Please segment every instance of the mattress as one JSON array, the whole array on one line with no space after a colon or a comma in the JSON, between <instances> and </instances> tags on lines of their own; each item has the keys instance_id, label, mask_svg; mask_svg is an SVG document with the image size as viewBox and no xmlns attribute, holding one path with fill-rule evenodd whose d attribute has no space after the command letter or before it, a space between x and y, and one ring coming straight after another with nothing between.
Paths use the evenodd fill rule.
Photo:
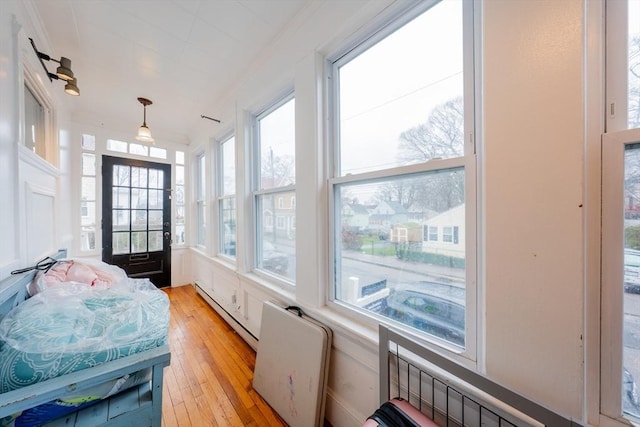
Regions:
<instances>
[{"instance_id":1,"label":"mattress","mask_svg":"<svg viewBox=\"0 0 640 427\"><path fill-rule=\"evenodd\" d=\"M97 289L77 283L63 283L44 290L13 309L0 323L0 394L5 392L104 363L166 344L168 337L169 313L169 303L167 295L147 280L127 279L107 289Z\"/></svg>"}]
</instances>

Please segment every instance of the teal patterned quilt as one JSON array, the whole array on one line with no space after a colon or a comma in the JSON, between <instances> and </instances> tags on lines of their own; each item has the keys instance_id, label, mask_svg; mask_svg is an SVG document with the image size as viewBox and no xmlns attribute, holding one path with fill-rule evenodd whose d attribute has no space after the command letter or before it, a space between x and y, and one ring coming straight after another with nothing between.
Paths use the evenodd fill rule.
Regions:
<instances>
[{"instance_id":1,"label":"teal patterned quilt","mask_svg":"<svg viewBox=\"0 0 640 427\"><path fill-rule=\"evenodd\" d=\"M32 297L12 310L0 323L0 394L5 392L97 365L166 344L168 338L169 316L169 303L167 295L147 280L129 279L107 289L97 289L78 284L64 283L50 288Z\"/></svg>"}]
</instances>

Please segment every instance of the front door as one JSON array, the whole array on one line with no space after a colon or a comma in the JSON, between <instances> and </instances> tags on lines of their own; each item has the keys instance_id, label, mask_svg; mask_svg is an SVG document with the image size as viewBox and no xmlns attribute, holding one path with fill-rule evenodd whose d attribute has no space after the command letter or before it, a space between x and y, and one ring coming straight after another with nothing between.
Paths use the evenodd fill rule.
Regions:
<instances>
[{"instance_id":1,"label":"front door","mask_svg":"<svg viewBox=\"0 0 640 427\"><path fill-rule=\"evenodd\" d=\"M104 262L122 267L130 278L148 278L158 287L170 286L171 272L170 266L171 238L171 165L107 156L102 156L103 193L103 251L102 258Z\"/></svg>"}]
</instances>

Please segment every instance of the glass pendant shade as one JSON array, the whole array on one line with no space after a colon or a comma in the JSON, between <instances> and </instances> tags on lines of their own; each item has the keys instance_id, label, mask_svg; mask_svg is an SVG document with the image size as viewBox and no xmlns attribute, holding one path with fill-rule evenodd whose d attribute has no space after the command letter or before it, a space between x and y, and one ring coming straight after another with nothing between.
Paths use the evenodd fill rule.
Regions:
<instances>
[{"instance_id":1,"label":"glass pendant shade","mask_svg":"<svg viewBox=\"0 0 640 427\"><path fill-rule=\"evenodd\" d=\"M154 140L149 129L146 125L147 124L143 124L138 130L138 133L136 137L136 140L143 142L154 142Z\"/></svg>"}]
</instances>

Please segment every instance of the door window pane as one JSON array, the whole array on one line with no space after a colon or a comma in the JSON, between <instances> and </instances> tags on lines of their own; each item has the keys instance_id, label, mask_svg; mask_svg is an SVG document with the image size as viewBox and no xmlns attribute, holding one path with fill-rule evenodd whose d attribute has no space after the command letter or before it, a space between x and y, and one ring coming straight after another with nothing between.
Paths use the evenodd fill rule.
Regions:
<instances>
[{"instance_id":1,"label":"door window pane","mask_svg":"<svg viewBox=\"0 0 640 427\"><path fill-rule=\"evenodd\" d=\"M163 224L163 212L160 210L149 210L148 213L148 219L149 229L155 229L162 228Z\"/></svg>"},{"instance_id":2,"label":"door window pane","mask_svg":"<svg viewBox=\"0 0 640 427\"><path fill-rule=\"evenodd\" d=\"M131 169L129 166L113 165L113 186L130 186L130 181Z\"/></svg>"},{"instance_id":3,"label":"door window pane","mask_svg":"<svg viewBox=\"0 0 640 427\"><path fill-rule=\"evenodd\" d=\"M130 249L129 234L128 232L122 233L114 232L112 238L113 254L125 254L130 253Z\"/></svg>"},{"instance_id":4,"label":"door window pane","mask_svg":"<svg viewBox=\"0 0 640 427\"><path fill-rule=\"evenodd\" d=\"M129 188L114 187L112 191L113 193L113 197L112 206L113 208L128 209L130 206L129 192Z\"/></svg>"},{"instance_id":5,"label":"door window pane","mask_svg":"<svg viewBox=\"0 0 640 427\"><path fill-rule=\"evenodd\" d=\"M133 221L132 220L132 225L131 230L147 230L147 210L132 210L131 213Z\"/></svg>"},{"instance_id":6,"label":"door window pane","mask_svg":"<svg viewBox=\"0 0 640 427\"><path fill-rule=\"evenodd\" d=\"M131 187L142 187L146 188L148 186L147 175L147 168L131 167Z\"/></svg>"},{"instance_id":7,"label":"door window pane","mask_svg":"<svg viewBox=\"0 0 640 427\"><path fill-rule=\"evenodd\" d=\"M163 232L161 231L150 231L148 235L149 235L149 249L148 247L149 252L158 251L162 251L163 249Z\"/></svg>"},{"instance_id":8,"label":"door window pane","mask_svg":"<svg viewBox=\"0 0 640 427\"><path fill-rule=\"evenodd\" d=\"M147 252L147 232L131 232L131 252L134 253Z\"/></svg>"},{"instance_id":9,"label":"door window pane","mask_svg":"<svg viewBox=\"0 0 640 427\"><path fill-rule=\"evenodd\" d=\"M130 211L128 210L113 209L112 213L113 215L113 222L112 226L114 231L126 231L130 230Z\"/></svg>"}]
</instances>

